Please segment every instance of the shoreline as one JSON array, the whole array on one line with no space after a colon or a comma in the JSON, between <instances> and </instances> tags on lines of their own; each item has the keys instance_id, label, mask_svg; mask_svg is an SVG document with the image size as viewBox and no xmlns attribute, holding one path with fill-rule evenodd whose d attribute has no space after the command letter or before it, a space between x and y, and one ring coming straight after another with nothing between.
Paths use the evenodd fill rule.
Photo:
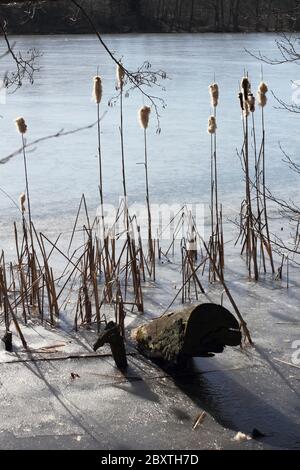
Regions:
<instances>
[{"instance_id":1,"label":"shoreline","mask_svg":"<svg viewBox=\"0 0 300 470\"><path fill-rule=\"evenodd\" d=\"M291 34L289 35L299 34L300 30L291 31L281 30L280 31L276 30L261 31L249 30L231 31L227 30L223 31L216 31L209 29L192 31L184 30L177 31L171 30L172 31L157 30L133 30L129 31L119 30L111 30L99 31L99 34L104 35L153 35L157 34L168 35L182 35L186 34L193 35L213 34L218 35L226 34L237 35L246 35L279 34L277 35L286 34ZM50 31L46 32L40 31L25 31L17 32L8 30L8 35L11 36L62 36L64 35L77 36L84 35L82 36L94 35L93 31Z\"/></svg>"}]
</instances>

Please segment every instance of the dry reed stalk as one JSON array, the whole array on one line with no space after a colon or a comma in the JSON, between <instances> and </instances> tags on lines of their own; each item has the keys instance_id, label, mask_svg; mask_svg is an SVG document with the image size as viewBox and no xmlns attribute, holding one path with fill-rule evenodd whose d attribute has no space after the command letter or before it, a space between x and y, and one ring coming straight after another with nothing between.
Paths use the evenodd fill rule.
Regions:
<instances>
[{"instance_id":1,"label":"dry reed stalk","mask_svg":"<svg viewBox=\"0 0 300 470\"><path fill-rule=\"evenodd\" d=\"M129 258L130 262L130 266L132 278L134 292L135 298L135 303L137 307L139 312L143 312L144 309L143 304L143 296L141 284L140 271L138 267L137 260L137 251L135 247L135 243L134 239L130 237L129 248L129 252L130 256Z\"/></svg>"},{"instance_id":2,"label":"dry reed stalk","mask_svg":"<svg viewBox=\"0 0 300 470\"><path fill-rule=\"evenodd\" d=\"M180 215L180 217L174 229L172 236L172 241L166 252L164 254L165 257L167 257L172 249L172 256L174 256L175 252L175 242L179 233L182 229L184 225L185 221L185 215L184 208L183 208L179 211L183 211L182 212ZM178 214L176 214L173 218L171 222L174 222Z\"/></svg>"},{"instance_id":3,"label":"dry reed stalk","mask_svg":"<svg viewBox=\"0 0 300 470\"><path fill-rule=\"evenodd\" d=\"M138 238L139 254L139 268L142 274L143 280L144 283L146 280L145 272L145 264L147 265L146 266L148 270L149 275L151 276L151 274L149 271L148 266L143 253L143 249L141 233L140 227L138 224L137 227ZM144 265L144 259L146 261Z\"/></svg>"},{"instance_id":4,"label":"dry reed stalk","mask_svg":"<svg viewBox=\"0 0 300 470\"><path fill-rule=\"evenodd\" d=\"M90 325L92 321L92 306L89 295L89 292L87 280L87 257L85 257L83 261L83 265L82 272L83 270L82 279L82 285L81 289L83 294L83 304L85 313L84 318L84 322L88 325Z\"/></svg>"},{"instance_id":5,"label":"dry reed stalk","mask_svg":"<svg viewBox=\"0 0 300 470\"><path fill-rule=\"evenodd\" d=\"M48 306L50 318L50 322L53 327L55 325L54 316L59 317L59 312L56 293L53 271L48 262L49 257L47 256L45 247L43 241L43 235L40 233L40 237L36 236L37 241L42 255L43 261L43 273L34 281L34 285L38 286L38 299L39 297L39 280L42 279L42 294L44 297L44 290L46 286L48 301ZM39 311L42 318L44 319L44 299L43 296L41 301L39 298ZM34 227L33 228L36 235L37 235Z\"/></svg>"},{"instance_id":6,"label":"dry reed stalk","mask_svg":"<svg viewBox=\"0 0 300 470\"><path fill-rule=\"evenodd\" d=\"M51 274L50 281L51 289L52 301L54 309L54 312L57 318L59 317L59 312L57 300L55 284L53 272L53 270L51 267L50 272L50 276Z\"/></svg>"},{"instance_id":7,"label":"dry reed stalk","mask_svg":"<svg viewBox=\"0 0 300 470\"><path fill-rule=\"evenodd\" d=\"M99 302L99 296L97 280L97 275L95 267L95 259L94 248L91 234L89 234L89 243L88 241L89 250L88 255L89 253L89 267L90 275L92 282L96 314L97 326L98 334L100 331L100 324L101 320Z\"/></svg>"},{"instance_id":8,"label":"dry reed stalk","mask_svg":"<svg viewBox=\"0 0 300 470\"><path fill-rule=\"evenodd\" d=\"M15 243L17 256L18 266L19 282L19 286L22 302L23 316L25 324L27 323L27 318L26 309L25 298L24 289L25 283L23 270L22 265L22 259L20 255L18 241L18 233L17 229L16 222L14 222L14 227Z\"/></svg>"},{"instance_id":9,"label":"dry reed stalk","mask_svg":"<svg viewBox=\"0 0 300 470\"><path fill-rule=\"evenodd\" d=\"M182 304L184 304L186 300L186 296L185 287L187 281L186 280L185 260L185 255L183 247L181 249L181 257L182 271L181 269L182 275L182 301L181 299Z\"/></svg>"},{"instance_id":10,"label":"dry reed stalk","mask_svg":"<svg viewBox=\"0 0 300 470\"><path fill-rule=\"evenodd\" d=\"M116 324L120 327L121 334L124 339L125 337L125 316L126 316L122 294L121 285L120 287L120 283L117 279L116 284L115 305L115 320Z\"/></svg>"},{"instance_id":11,"label":"dry reed stalk","mask_svg":"<svg viewBox=\"0 0 300 470\"><path fill-rule=\"evenodd\" d=\"M10 332L10 321L9 314L8 301L9 303L8 297L8 293L6 275L6 269L5 264L4 251L2 250L1 258L0 263L1 261L2 265L0 268L0 276L1 296L3 301L4 317L5 326L6 332Z\"/></svg>"},{"instance_id":12,"label":"dry reed stalk","mask_svg":"<svg viewBox=\"0 0 300 470\"><path fill-rule=\"evenodd\" d=\"M188 264L187 271L187 276L190 276L191 273L194 284L194 288L196 296L197 301L198 299L198 289L200 290L201 294L205 294L205 290L201 283L194 266L194 255L193 253L189 253L188 249L187 252L187 260Z\"/></svg>"},{"instance_id":13,"label":"dry reed stalk","mask_svg":"<svg viewBox=\"0 0 300 470\"><path fill-rule=\"evenodd\" d=\"M12 262L10 262L10 272L11 282L10 291L12 291L14 297L14 301L16 301L16 294L17 290L15 277L14 272L14 268ZM17 308L15 305L15 313L17 316Z\"/></svg>"},{"instance_id":14,"label":"dry reed stalk","mask_svg":"<svg viewBox=\"0 0 300 470\"><path fill-rule=\"evenodd\" d=\"M255 107L255 99L249 86L247 99L249 110L252 114L252 128L250 133L249 126L249 116L243 113L243 125L244 141L242 151L243 162L246 181L246 192L245 207L242 206L241 217L241 230L243 247L242 248L242 253L246 252L249 275L251 277L253 268L255 280L259 279L258 252L258 246L260 246L260 251L259 258L265 272L267 271L266 266L266 255L268 255L273 273L275 272L271 245L269 229L266 198L265 193L266 189L265 184L265 177L266 173L265 164L265 134L264 111L264 104L261 108L262 118L261 122L262 132L262 140L259 152L258 154L257 150L256 130L254 117ZM251 180L250 169L250 148L254 149L255 170L254 175L254 185ZM268 89L266 85L262 82L258 89L257 98L260 105L262 96L266 94ZM252 200L252 189L255 188L256 214ZM250 135L253 139L253 143L250 147ZM244 91L239 94L244 96Z\"/></svg>"},{"instance_id":15,"label":"dry reed stalk","mask_svg":"<svg viewBox=\"0 0 300 470\"><path fill-rule=\"evenodd\" d=\"M111 260L109 245L109 239L107 236L104 241L104 249L102 253L103 253L103 269L106 287L107 303L111 303L113 295L112 291L112 287L111 283L112 279L112 274L113 268Z\"/></svg>"},{"instance_id":16,"label":"dry reed stalk","mask_svg":"<svg viewBox=\"0 0 300 470\"><path fill-rule=\"evenodd\" d=\"M240 322L241 328L243 332L245 339L247 339L250 345L254 345L247 325L232 295L219 270L217 265L215 264L214 268L218 277L231 304ZM199 233L197 229L197 234L203 245L205 251L211 262L214 264L214 261L212 257L209 249L204 239ZM202 261L199 266L195 269L196 273L203 263Z\"/></svg>"},{"instance_id":17,"label":"dry reed stalk","mask_svg":"<svg viewBox=\"0 0 300 470\"><path fill-rule=\"evenodd\" d=\"M21 329L14 311L15 305L13 308L10 303L8 295L6 279L5 268L4 252L2 252L1 259L2 263L2 267L0 267L0 290L3 294L4 298L5 317L5 321L6 331L9 332L10 330L10 322L9 315L12 319L23 346L27 350L27 343Z\"/></svg>"}]
</instances>

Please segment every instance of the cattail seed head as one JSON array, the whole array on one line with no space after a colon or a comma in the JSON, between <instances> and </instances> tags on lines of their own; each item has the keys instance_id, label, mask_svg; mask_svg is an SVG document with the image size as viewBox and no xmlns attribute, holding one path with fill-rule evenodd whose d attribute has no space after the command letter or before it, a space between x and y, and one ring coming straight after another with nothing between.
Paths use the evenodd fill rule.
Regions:
<instances>
[{"instance_id":1,"label":"cattail seed head","mask_svg":"<svg viewBox=\"0 0 300 470\"><path fill-rule=\"evenodd\" d=\"M247 101L248 95L249 94L251 89L251 85L249 80L248 77L244 77L241 82L241 88L243 92L244 96L244 100Z\"/></svg>"},{"instance_id":2,"label":"cattail seed head","mask_svg":"<svg viewBox=\"0 0 300 470\"><path fill-rule=\"evenodd\" d=\"M20 194L19 199L19 206L22 213L23 215L26 210L25 208L26 196L24 192Z\"/></svg>"},{"instance_id":3,"label":"cattail seed head","mask_svg":"<svg viewBox=\"0 0 300 470\"><path fill-rule=\"evenodd\" d=\"M267 98L266 94L268 91L268 87L265 82L261 82L259 85L257 94L257 98L259 106L263 108L266 106L267 102Z\"/></svg>"},{"instance_id":4,"label":"cattail seed head","mask_svg":"<svg viewBox=\"0 0 300 470\"><path fill-rule=\"evenodd\" d=\"M151 108L147 106L143 106L139 111L139 118L140 124L143 129L147 129L148 127L149 121L149 117L151 112Z\"/></svg>"},{"instance_id":5,"label":"cattail seed head","mask_svg":"<svg viewBox=\"0 0 300 470\"><path fill-rule=\"evenodd\" d=\"M248 117L250 113L250 106L248 101L244 101L244 107L243 111L244 117Z\"/></svg>"},{"instance_id":6,"label":"cattail seed head","mask_svg":"<svg viewBox=\"0 0 300 470\"><path fill-rule=\"evenodd\" d=\"M117 78L118 88L122 89L124 84L125 78L125 71L122 65L117 65Z\"/></svg>"},{"instance_id":7,"label":"cattail seed head","mask_svg":"<svg viewBox=\"0 0 300 470\"><path fill-rule=\"evenodd\" d=\"M249 94L247 102L249 107L250 112L255 112L255 98L253 94Z\"/></svg>"},{"instance_id":8,"label":"cattail seed head","mask_svg":"<svg viewBox=\"0 0 300 470\"><path fill-rule=\"evenodd\" d=\"M257 100L260 107L263 108L267 105L267 100L268 100L266 95L263 93L258 92L257 95Z\"/></svg>"},{"instance_id":9,"label":"cattail seed head","mask_svg":"<svg viewBox=\"0 0 300 470\"><path fill-rule=\"evenodd\" d=\"M209 89L211 97L211 101L212 107L216 107L218 106L219 94L219 88L217 83L214 83L209 86Z\"/></svg>"},{"instance_id":10,"label":"cattail seed head","mask_svg":"<svg viewBox=\"0 0 300 470\"><path fill-rule=\"evenodd\" d=\"M99 104L101 102L102 96L102 81L100 76L96 76L94 77L93 90L93 96L95 103Z\"/></svg>"},{"instance_id":11,"label":"cattail seed head","mask_svg":"<svg viewBox=\"0 0 300 470\"><path fill-rule=\"evenodd\" d=\"M208 120L208 133L211 134L215 134L217 127L216 118L214 116L210 116Z\"/></svg>"},{"instance_id":12,"label":"cattail seed head","mask_svg":"<svg viewBox=\"0 0 300 470\"><path fill-rule=\"evenodd\" d=\"M268 87L265 82L261 82L258 88L258 92L264 94L266 94L268 91Z\"/></svg>"},{"instance_id":13,"label":"cattail seed head","mask_svg":"<svg viewBox=\"0 0 300 470\"><path fill-rule=\"evenodd\" d=\"M238 98L240 102L241 109L244 110L244 105L243 94L241 91L238 95Z\"/></svg>"},{"instance_id":14,"label":"cattail seed head","mask_svg":"<svg viewBox=\"0 0 300 470\"><path fill-rule=\"evenodd\" d=\"M15 120L15 121L17 129L21 134L25 134L27 130L27 126L23 117L20 117Z\"/></svg>"}]
</instances>

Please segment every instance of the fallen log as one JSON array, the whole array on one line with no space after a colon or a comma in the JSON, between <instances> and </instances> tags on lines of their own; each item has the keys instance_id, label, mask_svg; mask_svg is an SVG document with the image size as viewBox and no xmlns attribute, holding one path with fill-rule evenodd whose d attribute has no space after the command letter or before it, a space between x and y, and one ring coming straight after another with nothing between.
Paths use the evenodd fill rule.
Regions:
<instances>
[{"instance_id":1,"label":"fallen log","mask_svg":"<svg viewBox=\"0 0 300 470\"><path fill-rule=\"evenodd\" d=\"M186 359L194 357L213 357L215 353L223 353L225 346L237 346L241 344L242 337L239 324L235 317L226 309L220 305L205 303L207 304L194 305L175 311L170 312L134 330L131 337L137 342L137 347L143 354L152 359L160 359L164 361L178 365L185 363Z\"/></svg>"}]
</instances>

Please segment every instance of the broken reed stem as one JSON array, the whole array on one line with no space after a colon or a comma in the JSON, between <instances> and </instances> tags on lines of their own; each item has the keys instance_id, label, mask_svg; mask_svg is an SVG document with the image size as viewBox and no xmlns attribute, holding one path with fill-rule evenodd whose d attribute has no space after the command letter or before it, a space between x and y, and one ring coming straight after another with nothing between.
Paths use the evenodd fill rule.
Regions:
<instances>
[{"instance_id":1,"label":"broken reed stem","mask_svg":"<svg viewBox=\"0 0 300 470\"><path fill-rule=\"evenodd\" d=\"M213 259L211 256L210 252L204 240L200 236L200 240L201 239L206 252L211 261L214 265L214 268L219 279L224 289L231 304L234 309L236 314L240 321L241 327L243 331L245 337L249 342L250 345L253 345L253 342L250 333L248 329L247 324L243 318L227 286L227 285L222 277L220 272Z\"/></svg>"}]
</instances>

